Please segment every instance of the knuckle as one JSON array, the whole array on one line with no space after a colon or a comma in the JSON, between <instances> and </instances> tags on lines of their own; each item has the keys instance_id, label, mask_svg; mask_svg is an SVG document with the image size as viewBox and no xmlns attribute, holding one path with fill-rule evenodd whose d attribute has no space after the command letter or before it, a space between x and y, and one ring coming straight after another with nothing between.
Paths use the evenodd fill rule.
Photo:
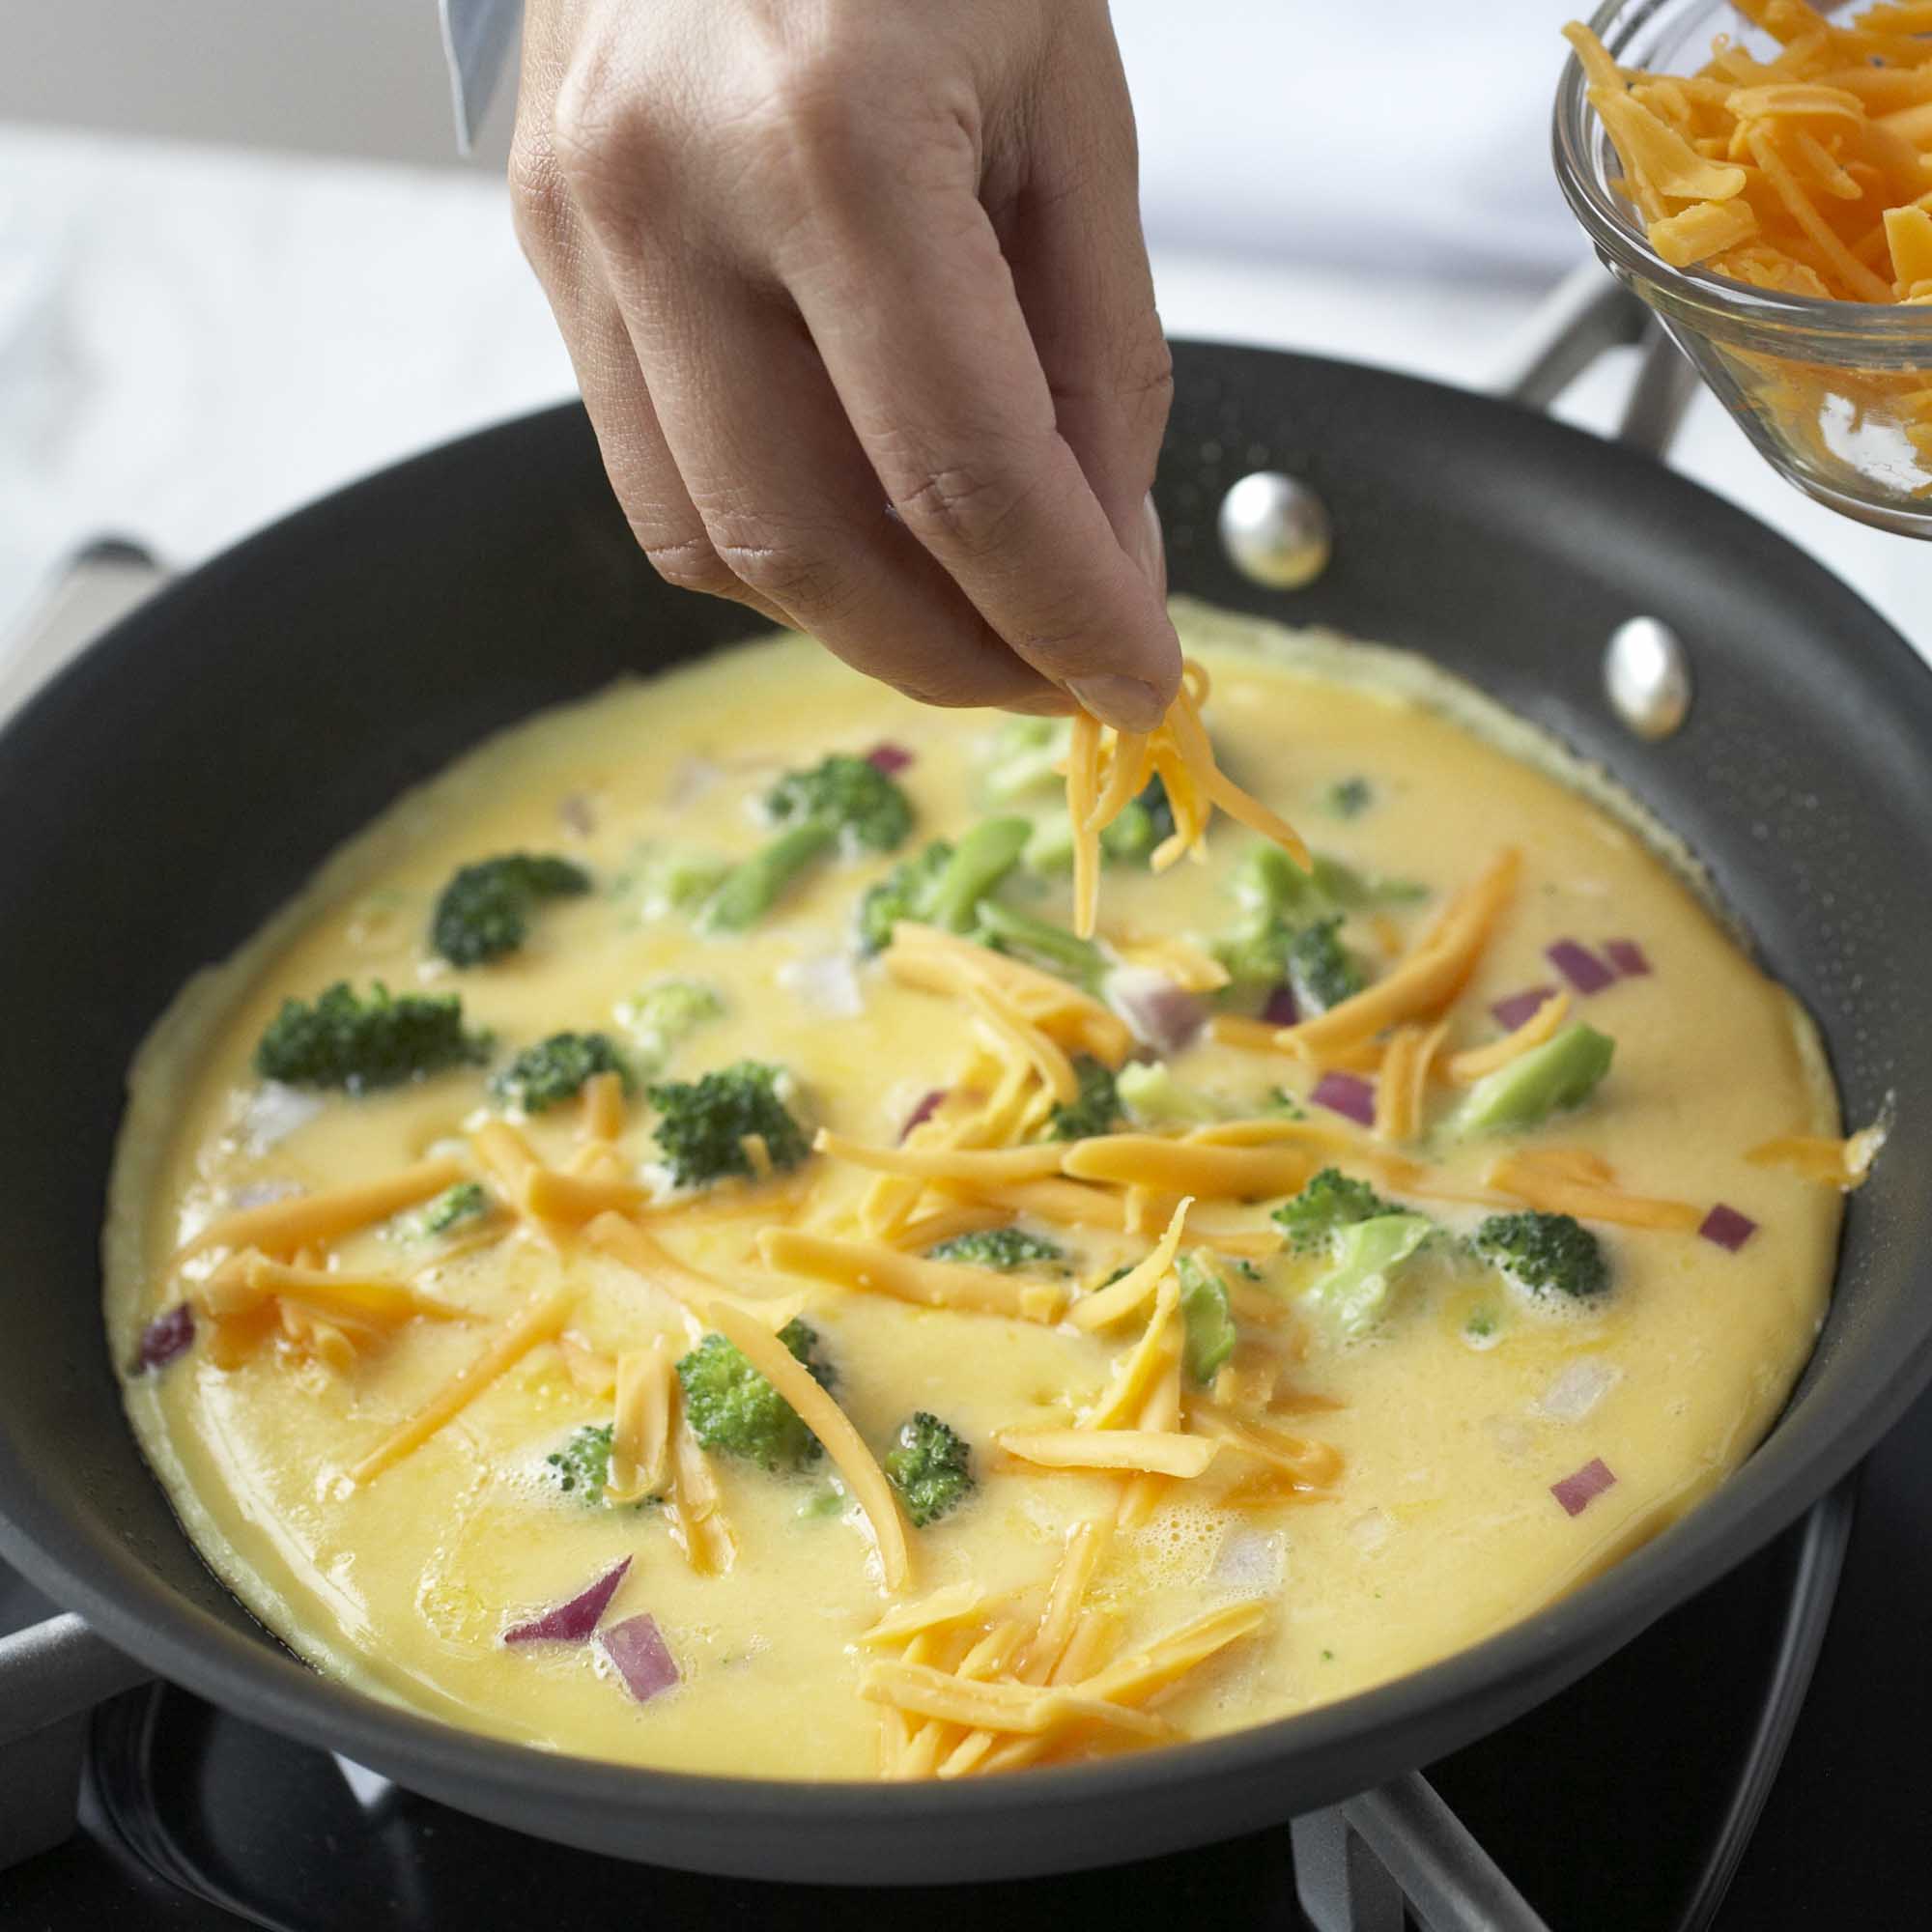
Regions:
<instances>
[{"instance_id":1,"label":"knuckle","mask_svg":"<svg viewBox=\"0 0 1932 1932\"><path fill-rule=\"evenodd\" d=\"M944 554L977 559L998 550L1024 510L1029 492L1014 474L996 467L962 463L928 469L892 490L893 506L907 528L925 545Z\"/></svg>"},{"instance_id":2,"label":"knuckle","mask_svg":"<svg viewBox=\"0 0 1932 1932\"><path fill-rule=\"evenodd\" d=\"M646 185L655 172L662 140L657 112L649 98L627 86L613 70L613 59L594 42L580 52L562 77L551 114L550 136L557 172L570 190L588 207L640 207L646 199Z\"/></svg>"},{"instance_id":3,"label":"knuckle","mask_svg":"<svg viewBox=\"0 0 1932 1932\"><path fill-rule=\"evenodd\" d=\"M768 539L720 542L715 554L741 584L784 609L824 612L832 604L836 570L828 557L790 542L775 542Z\"/></svg>"},{"instance_id":4,"label":"knuckle","mask_svg":"<svg viewBox=\"0 0 1932 1932\"><path fill-rule=\"evenodd\" d=\"M674 588L715 596L735 597L745 586L706 537L667 539L659 532L634 526L634 533L656 573Z\"/></svg>"}]
</instances>

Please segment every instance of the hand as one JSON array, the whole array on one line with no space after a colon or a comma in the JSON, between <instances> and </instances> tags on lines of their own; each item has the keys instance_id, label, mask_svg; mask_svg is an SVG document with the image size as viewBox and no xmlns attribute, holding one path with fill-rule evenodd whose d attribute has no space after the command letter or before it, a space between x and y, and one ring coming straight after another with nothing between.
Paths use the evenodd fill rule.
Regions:
<instances>
[{"instance_id":1,"label":"hand","mask_svg":"<svg viewBox=\"0 0 1932 1932\"><path fill-rule=\"evenodd\" d=\"M612 484L640 545L669 582L730 597L812 633L852 665L931 703L1065 711L1073 700L1123 729L1151 728L1175 694L1180 666L1149 490L1173 387L1139 223L1133 118L1103 0L530 0L511 173L519 234L564 333Z\"/></svg>"}]
</instances>

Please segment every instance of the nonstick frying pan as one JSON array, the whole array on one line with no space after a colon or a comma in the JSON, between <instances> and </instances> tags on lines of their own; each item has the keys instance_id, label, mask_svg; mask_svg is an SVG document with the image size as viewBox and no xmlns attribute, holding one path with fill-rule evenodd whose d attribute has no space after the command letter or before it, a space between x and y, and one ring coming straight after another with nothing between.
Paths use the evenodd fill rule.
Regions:
<instances>
[{"instance_id":1,"label":"nonstick frying pan","mask_svg":"<svg viewBox=\"0 0 1932 1932\"><path fill-rule=\"evenodd\" d=\"M1422 649L1608 768L1693 843L1775 971L1821 1023L1852 1120L1896 1101L1890 1147L1850 1210L1834 1304L1804 1379L1768 1442L1713 1499L1603 1577L1480 1646L1360 1697L1225 1739L1082 1767L955 1785L783 1784L667 1775L537 1753L387 1707L310 1672L263 1633L201 1564L125 1428L99 1321L97 1237L127 1062L185 976L242 942L342 838L482 735L541 707L748 634L744 611L666 588L636 553L576 408L517 420L400 466L300 512L179 582L95 644L0 734L0 1552L142 1664L261 1723L346 1754L427 1795L557 1840L673 1865L750 1876L857 1882L1006 1877L1139 1858L1280 1821L1427 1763L1553 1693L1786 1525L1855 1464L1932 1371L1932 1036L1924 988L1932 943L1932 675L1871 609L1779 537L1648 459L1509 404L1347 363L1232 347L1178 344L1178 397L1159 484L1175 588L1219 604ZM1228 563L1214 530L1227 487L1259 468L1292 472L1320 492L1336 529L1333 564L1304 592L1264 591ZM1662 619L1687 644L1696 696L1683 729L1655 743L1631 735L1603 699L1600 659L1612 631L1635 614Z\"/></svg>"}]
</instances>

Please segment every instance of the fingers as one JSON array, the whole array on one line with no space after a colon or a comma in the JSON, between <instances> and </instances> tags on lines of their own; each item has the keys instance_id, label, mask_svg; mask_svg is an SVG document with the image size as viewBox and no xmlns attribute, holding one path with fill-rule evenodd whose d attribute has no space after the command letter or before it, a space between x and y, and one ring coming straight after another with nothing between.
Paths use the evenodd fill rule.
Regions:
<instances>
[{"instance_id":1,"label":"fingers","mask_svg":"<svg viewBox=\"0 0 1932 1932\"><path fill-rule=\"evenodd\" d=\"M874 173L859 158L852 175L829 185L820 231L781 265L859 440L897 513L1012 650L1107 722L1136 731L1157 724L1179 681L1179 644L1150 578L1129 554L1056 419L1055 401L971 169L923 185ZM1132 461L1108 457L1124 479ZM1110 485L1123 499L1129 481Z\"/></svg>"},{"instance_id":2,"label":"fingers","mask_svg":"<svg viewBox=\"0 0 1932 1932\"><path fill-rule=\"evenodd\" d=\"M547 140L520 128L519 150L513 164L513 201L519 238L558 323L614 494L639 543L660 575L674 584L741 601L778 624L791 621L782 611L739 581L717 555L668 448L622 318L565 189Z\"/></svg>"},{"instance_id":3,"label":"fingers","mask_svg":"<svg viewBox=\"0 0 1932 1932\"><path fill-rule=\"evenodd\" d=\"M1056 421L1122 545L1165 596L1165 563L1158 524L1149 498L1173 396L1172 359L1158 315L1140 216L1137 148L1131 104L1111 28L1103 16L1065 39L1055 93L1062 111L1042 121L1031 156L1031 172L1018 205L1000 230L1019 298L1054 403Z\"/></svg>"},{"instance_id":4,"label":"fingers","mask_svg":"<svg viewBox=\"0 0 1932 1932\"><path fill-rule=\"evenodd\" d=\"M1015 657L933 558L894 520L808 335L788 303L682 257L666 258L647 246L604 258L636 366L642 367L664 445L711 559L758 603L817 637L845 661L924 701L951 706L1065 701L1037 672Z\"/></svg>"}]
</instances>

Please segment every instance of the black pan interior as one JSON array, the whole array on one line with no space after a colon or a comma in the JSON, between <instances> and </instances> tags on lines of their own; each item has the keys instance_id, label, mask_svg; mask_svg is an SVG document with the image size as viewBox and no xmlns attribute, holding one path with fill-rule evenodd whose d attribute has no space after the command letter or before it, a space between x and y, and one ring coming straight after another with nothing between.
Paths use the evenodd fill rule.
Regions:
<instances>
[{"instance_id":1,"label":"black pan interior","mask_svg":"<svg viewBox=\"0 0 1932 1932\"><path fill-rule=\"evenodd\" d=\"M1774 966L1820 1016L1853 1118L1898 1101L1889 1155L1852 1209L1836 1305L1805 1382L1770 1444L1713 1503L1597 1584L1487 1645L1364 1699L1210 1746L967 1791L719 1784L532 1756L373 1706L309 1675L272 1646L201 1566L130 1443L99 1336L96 1237L128 1057L186 974L240 943L341 838L484 733L534 709L746 634L743 612L664 588L635 553L575 408L514 422L390 470L297 515L185 580L86 654L0 738L0 1548L124 1645L189 1686L525 1830L701 1869L851 1880L1014 1874L1139 1856L1271 1821L1443 1751L1552 1691L1784 1523L1865 1449L1932 1366L1932 1298L1925 1280L1932 1033L1922 1024L1924 962L1932 950L1932 681L1901 639L1845 587L1758 525L1648 461L1497 402L1314 357L1179 344L1178 406L1159 486L1177 588L1224 605L1422 648L1603 762L1693 841ZM1326 498L1339 532L1333 566L1305 593L1261 592L1229 569L1212 533L1221 492L1258 466L1305 475ZM1699 695L1685 731L1658 747L1626 736L1600 698L1599 652L1614 625L1635 612L1668 621L1689 642Z\"/></svg>"}]
</instances>

